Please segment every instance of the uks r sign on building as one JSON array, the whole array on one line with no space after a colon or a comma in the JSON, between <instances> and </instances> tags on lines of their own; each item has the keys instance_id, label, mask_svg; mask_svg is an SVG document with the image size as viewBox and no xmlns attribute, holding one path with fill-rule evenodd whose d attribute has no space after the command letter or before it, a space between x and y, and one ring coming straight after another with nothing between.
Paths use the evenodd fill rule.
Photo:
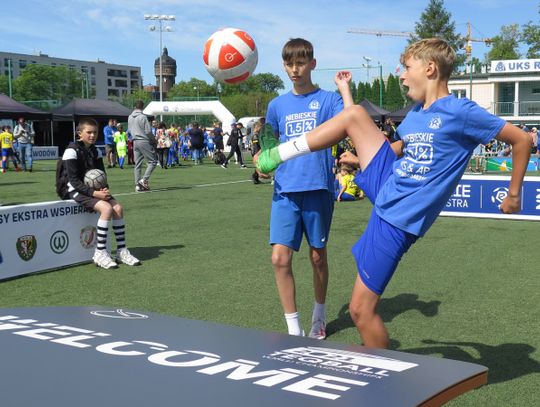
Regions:
<instances>
[{"instance_id":1,"label":"uks r sign on building","mask_svg":"<svg viewBox=\"0 0 540 407\"><path fill-rule=\"evenodd\" d=\"M90 261L92 257L96 243L96 226L98 214L89 212L73 201L69 200L22 205L6 206L0 207L0 280L34 272L42 271Z\"/></svg>"},{"instance_id":2,"label":"uks r sign on building","mask_svg":"<svg viewBox=\"0 0 540 407\"><path fill-rule=\"evenodd\" d=\"M540 72L540 59L526 59L522 60L496 60L491 62L491 73L505 73L528 72Z\"/></svg>"}]
</instances>

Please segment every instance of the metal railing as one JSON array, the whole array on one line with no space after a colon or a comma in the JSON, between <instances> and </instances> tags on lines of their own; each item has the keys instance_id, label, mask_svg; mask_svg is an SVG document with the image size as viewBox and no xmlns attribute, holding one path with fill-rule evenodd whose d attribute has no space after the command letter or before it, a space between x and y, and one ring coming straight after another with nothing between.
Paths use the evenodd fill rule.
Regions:
<instances>
[{"instance_id":1,"label":"metal railing","mask_svg":"<svg viewBox=\"0 0 540 407\"><path fill-rule=\"evenodd\" d=\"M496 115L501 116L533 116L540 115L540 101L521 101L519 102L496 102L492 103L492 110Z\"/></svg>"}]
</instances>

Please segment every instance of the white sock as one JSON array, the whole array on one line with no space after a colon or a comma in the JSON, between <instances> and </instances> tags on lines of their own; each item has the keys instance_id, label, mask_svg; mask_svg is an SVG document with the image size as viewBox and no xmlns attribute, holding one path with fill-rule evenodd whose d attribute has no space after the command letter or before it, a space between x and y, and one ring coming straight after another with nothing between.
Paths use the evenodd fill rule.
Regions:
<instances>
[{"instance_id":1,"label":"white sock","mask_svg":"<svg viewBox=\"0 0 540 407\"><path fill-rule=\"evenodd\" d=\"M289 335L301 336L302 334L302 330L300 326L299 315L300 314L297 312L288 314L286 313L284 314L288 328L288 331Z\"/></svg>"},{"instance_id":2,"label":"white sock","mask_svg":"<svg viewBox=\"0 0 540 407\"><path fill-rule=\"evenodd\" d=\"M281 159L284 161L290 160L290 159L305 155L311 152L307 142L306 134L301 136L296 138L285 143L280 144L278 147L278 151Z\"/></svg>"},{"instance_id":3,"label":"white sock","mask_svg":"<svg viewBox=\"0 0 540 407\"><path fill-rule=\"evenodd\" d=\"M325 321L326 320L325 309L325 304L320 304L316 302L315 301L313 310L312 321L319 320Z\"/></svg>"}]
</instances>

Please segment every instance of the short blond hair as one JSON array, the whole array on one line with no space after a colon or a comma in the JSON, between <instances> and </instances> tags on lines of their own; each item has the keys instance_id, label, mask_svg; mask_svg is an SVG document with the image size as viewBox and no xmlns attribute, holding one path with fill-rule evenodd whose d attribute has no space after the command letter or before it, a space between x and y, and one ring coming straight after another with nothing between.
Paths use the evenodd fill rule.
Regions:
<instances>
[{"instance_id":1,"label":"short blond hair","mask_svg":"<svg viewBox=\"0 0 540 407\"><path fill-rule=\"evenodd\" d=\"M438 38L429 38L427 39L423 39L408 46L400 58L400 62L404 65L407 59L411 57L426 63L432 61L436 64L440 75L440 79L444 80L448 80L452 74L456 57L456 53L452 48L445 40Z\"/></svg>"}]
</instances>

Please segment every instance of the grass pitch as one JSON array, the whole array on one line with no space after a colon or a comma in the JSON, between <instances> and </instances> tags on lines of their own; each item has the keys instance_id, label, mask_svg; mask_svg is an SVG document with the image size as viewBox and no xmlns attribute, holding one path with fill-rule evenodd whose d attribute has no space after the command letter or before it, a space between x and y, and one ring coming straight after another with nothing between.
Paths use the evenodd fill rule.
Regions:
<instances>
[{"instance_id":1,"label":"grass pitch","mask_svg":"<svg viewBox=\"0 0 540 407\"><path fill-rule=\"evenodd\" d=\"M144 264L135 268L124 266L108 272L91 264L0 282L0 307L100 305L154 312L263 330L286 331L271 268L268 241L268 222L272 191L271 184L253 185L250 180L252 169L242 170L233 164L226 170L207 161L203 166L186 165L166 170L157 168L151 179L152 193L134 193L132 168L107 170L111 191L126 209L127 242L130 249ZM381 301L380 310L390 332L392 349L477 363L490 367L489 384L452 402L450 406L530 406L538 404L540 371L540 324L538 254L538 224L534 222L459 218L439 218L424 238L418 241L404 258ZM356 274L350 248L365 227L371 208L370 202L337 203L329 243L330 280L327 303L329 341L359 344L359 337L348 315L347 307ZM0 200L4 205L56 200L54 189L54 161L36 161L33 173L0 173ZM313 300L311 271L305 241L293 264L297 287L297 300L304 328L308 330Z\"/></svg>"}]
</instances>

